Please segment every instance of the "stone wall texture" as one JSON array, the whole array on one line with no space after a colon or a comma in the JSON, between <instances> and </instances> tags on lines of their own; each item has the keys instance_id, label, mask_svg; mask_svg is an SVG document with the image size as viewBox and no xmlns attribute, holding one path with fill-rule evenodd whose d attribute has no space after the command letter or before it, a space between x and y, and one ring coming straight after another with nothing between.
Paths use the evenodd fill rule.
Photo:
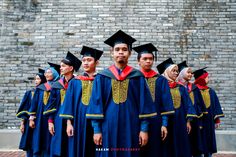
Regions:
<instances>
[{"instance_id":1,"label":"stone wall texture","mask_svg":"<svg viewBox=\"0 0 236 157\"><path fill-rule=\"evenodd\" d=\"M222 121L221 129L228 130L236 130L236 57L235 53L236 49L236 0L0 0L0 92L0 128L7 128L11 129L19 127L19 120L15 115L22 97L25 91L33 87L32 79L37 71L38 67L47 67L47 61L58 63L65 56L66 52L70 51L78 56L83 44L106 51L100 62L99 69L100 71L112 63L109 51L109 47L103 43L104 40L117 31L121 29L137 39L134 46L151 42L159 49L156 65L171 56L177 63L186 59L190 66L193 66L193 70L207 66L210 74L210 86L215 89L219 97L224 112L226 116ZM130 61L131 65L137 67L136 55L134 51Z\"/></svg>"}]
</instances>

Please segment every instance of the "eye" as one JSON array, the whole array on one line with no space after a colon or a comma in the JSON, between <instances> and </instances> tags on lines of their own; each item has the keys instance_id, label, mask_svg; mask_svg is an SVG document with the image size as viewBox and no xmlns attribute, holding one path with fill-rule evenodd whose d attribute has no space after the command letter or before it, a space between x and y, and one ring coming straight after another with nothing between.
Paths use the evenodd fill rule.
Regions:
<instances>
[{"instance_id":1,"label":"eye","mask_svg":"<svg viewBox=\"0 0 236 157\"><path fill-rule=\"evenodd\" d=\"M119 48L115 48L115 51L119 51Z\"/></svg>"}]
</instances>

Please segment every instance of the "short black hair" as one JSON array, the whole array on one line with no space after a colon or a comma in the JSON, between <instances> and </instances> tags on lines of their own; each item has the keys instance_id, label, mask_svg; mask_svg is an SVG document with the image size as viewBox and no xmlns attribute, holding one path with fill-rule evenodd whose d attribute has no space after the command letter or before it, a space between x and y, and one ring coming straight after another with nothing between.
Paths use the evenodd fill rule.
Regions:
<instances>
[{"instance_id":1,"label":"short black hair","mask_svg":"<svg viewBox=\"0 0 236 157\"><path fill-rule=\"evenodd\" d=\"M137 58L138 62L142 56L142 54L145 54L143 53L138 53ZM154 60L154 54L152 53L148 53L151 54L152 54Z\"/></svg>"},{"instance_id":2,"label":"short black hair","mask_svg":"<svg viewBox=\"0 0 236 157\"><path fill-rule=\"evenodd\" d=\"M70 63L72 62L68 60L64 58L64 59L61 60L61 62L65 64L73 67L73 73L75 69L72 63Z\"/></svg>"}]
</instances>

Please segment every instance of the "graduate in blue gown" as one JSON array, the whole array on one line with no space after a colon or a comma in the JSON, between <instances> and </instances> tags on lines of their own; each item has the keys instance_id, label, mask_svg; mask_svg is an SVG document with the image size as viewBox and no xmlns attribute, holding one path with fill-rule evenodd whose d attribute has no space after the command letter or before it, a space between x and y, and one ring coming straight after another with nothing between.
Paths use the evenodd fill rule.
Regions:
<instances>
[{"instance_id":1,"label":"graduate in blue gown","mask_svg":"<svg viewBox=\"0 0 236 157\"><path fill-rule=\"evenodd\" d=\"M221 106L215 91L207 85L209 81L208 73L204 68L194 71L195 84L200 90L204 103L208 113L203 116L202 124L203 128L202 130L203 132L203 139L204 153L204 157L211 157L213 153L217 153L216 141L215 132L215 128L219 128L220 120L221 117L225 117L222 111Z\"/></svg>"},{"instance_id":2,"label":"graduate in blue gown","mask_svg":"<svg viewBox=\"0 0 236 157\"><path fill-rule=\"evenodd\" d=\"M69 152L68 157L91 157L95 156L95 145L93 142L93 134L92 129L91 122L86 119L86 114L89 103L94 77L96 73L96 68L99 59L104 51L97 50L89 47L83 46L81 51L82 59L82 66L84 71L84 75L75 77L74 79L70 81L66 94L60 115L60 117L67 120L67 134L69 137Z\"/></svg>"},{"instance_id":3,"label":"graduate in blue gown","mask_svg":"<svg viewBox=\"0 0 236 157\"><path fill-rule=\"evenodd\" d=\"M148 141L148 118L155 117L157 113L156 113L148 86L147 87L146 81L142 73L132 67L128 66L128 58L131 56L132 44L136 40L122 31L120 30L104 42L112 47L111 54L114 60L114 64L108 68L97 74L93 84L92 95L87 116L88 119L92 119L92 123L94 130L94 141L97 146L96 152L96 156L105 157L135 157L140 155L140 146L146 145Z\"/></svg>"},{"instance_id":4,"label":"graduate in blue gown","mask_svg":"<svg viewBox=\"0 0 236 157\"><path fill-rule=\"evenodd\" d=\"M66 91L68 87L69 82L74 78L74 74L73 76L74 71L78 71L80 67L81 63L81 61L75 56L72 53L68 52L65 58L61 60L60 67L60 72L63 77L62 77L57 81L53 84L50 92L50 96L47 104L45 108L44 115L48 117L48 121L49 131L50 132L52 136L51 143L51 149L50 156L53 157L59 156L62 157L67 157L68 155L69 150L68 145L68 137L66 131L66 120L63 120L59 115L61 111Z\"/></svg>"},{"instance_id":5,"label":"graduate in blue gown","mask_svg":"<svg viewBox=\"0 0 236 157\"><path fill-rule=\"evenodd\" d=\"M191 152L194 157L199 155L203 153L202 131L202 120L203 114L207 114L207 112L201 95L200 91L197 87L197 86L190 82L191 79L193 75L192 72L192 68L187 65L186 61L184 61L178 64L179 74L177 79L178 83L182 85L187 89L192 102L196 111L196 113L198 117L192 120L191 122L191 126L192 128L190 133L189 136L191 147Z\"/></svg>"},{"instance_id":6,"label":"graduate in blue gown","mask_svg":"<svg viewBox=\"0 0 236 157\"><path fill-rule=\"evenodd\" d=\"M35 91L34 87L33 89L26 91L22 100L21 101L20 106L17 112L17 115L15 115L19 118L21 118L21 124L20 129L22 134L19 146L19 149L21 149L27 152L26 156L28 157L32 157L33 156L32 147L32 137L33 131L29 126L29 117L28 112L30 108L32 99ZM35 81L36 87L46 82L46 79L44 75L44 71L43 69L39 69L39 71L36 75L35 77Z\"/></svg>"},{"instance_id":7,"label":"graduate in blue gown","mask_svg":"<svg viewBox=\"0 0 236 157\"><path fill-rule=\"evenodd\" d=\"M188 92L184 86L177 84L176 79L178 75L178 66L173 62L171 58L169 58L158 65L157 68L160 74L162 74L168 80L171 93L174 107L176 113L172 116L174 117L169 117L168 134L166 141L164 141L163 146L163 156L166 157L191 157L191 152L189 140L188 135L189 134L191 130L191 126L190 122L192 118L197 117L196 112L194 108L190 98L188 94Z\"/></svg>"},{"instance_id":8,"label":"graduate in blue gown","mask_svg":"<svg viewBox=\"0 0 236 157\"><path fill-rule=\"evenodd\" d=\"M43 116L44 111L50 95L50 92L52 84L59 79L60 67L59 65L51 63L49 63L50 67L45 70L45 75L47 82L37 87L34 94L29 112L30 118L29 126L34 130L33 132L32 147L34 155L35 156L48 157L50 154L50 148L51 136L48 130L48 122L47 117Z\"/></svg>"},{"instance_id":9,"label":"graduate in blue gown","mask_svg":"<svg viewBox=\"0 0 236 157\"><path fill-rule=\"evenodd\" d=\"M142 156L146 157L150 156L151 157L156 156L154 157L158 157L162 156L161 143L161 141L165 139L168 134L167 126L168 124L168 115L173 114L174 114L173 102L171 97L170 90L167 79L161 75L159 75L156 71L152 70L152 68L154 61L154 56L153 52L155 52L155 60L156 58L156 53L157 49L155 48L153 44L149 43L150 44L146 44L138 46L133 48L138 54L137 56L139 67L140 65L140 70L144 75L146 79L152 96L152 100L154 101L155 108L157 113L156 117L151 119L150 122L148 135L149 133L149 140L146 146L145 146L141 149L142 151Z\"/></svg>"}]
</instances>

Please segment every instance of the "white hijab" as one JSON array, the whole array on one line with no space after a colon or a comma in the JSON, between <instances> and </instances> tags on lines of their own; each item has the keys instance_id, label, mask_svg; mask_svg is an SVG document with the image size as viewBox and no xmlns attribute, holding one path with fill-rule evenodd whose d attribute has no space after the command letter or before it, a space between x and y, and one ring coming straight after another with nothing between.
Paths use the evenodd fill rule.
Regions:
<instances>
[{"instance_id":1,"label":"white hijab","mask_svg":"<svg viewBox=\"0 0 236 157\"><path fill-rule=\"evenodd\" d=\"M170 65L167 69L166 67L166 69L162 75L169 81L171 82L175 82L176 80L171 79L169 76L169 74L174 67L178 65L175 64Z\"/></svg>"},{"instance_id":2,"label":"white hijab","mask_svg":"<svg viewBox=\"0 0 236 157\"><path fill-rule=\"evenodd\" d=\"M177 79L177 81L183 83L184 85L188 85L186 84L189 82L184 79L186 75L188 70L189 70L190 67L187 67L182 70L181 71L178 76Z\"/></svg>"}]
</instances>

